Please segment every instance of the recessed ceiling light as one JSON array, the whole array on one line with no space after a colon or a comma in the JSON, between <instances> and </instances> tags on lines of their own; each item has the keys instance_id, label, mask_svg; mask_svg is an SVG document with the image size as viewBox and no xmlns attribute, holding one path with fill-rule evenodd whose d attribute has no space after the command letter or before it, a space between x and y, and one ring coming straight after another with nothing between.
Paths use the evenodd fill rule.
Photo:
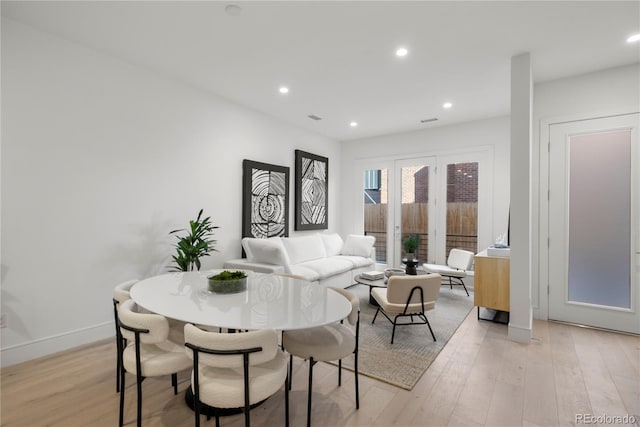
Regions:
<instances>
[{"instance_id":1,"label":"recessed ceiling light","mask_svg":"<svg viewBox=\"0 0 640 427\"><path fill-rule=\"evenodd\" d=\"M395 52L398 57L403 57L407 55L408 54L408 50L406 48L402 47L399 48L395 51L397 52Z\"/></svg>"},{"instance_id":2,"label":"recessed ceiling light","mask_svg":"<svg viewBox=\"0 0 640 427\"><path fill-rule=\"evenodd\" d=\"M350 121L350 126L353 127L357 127L358 125L358 123L354 121L352 121L351 123Z\"/></svg>"},{"instance_id":3,"label":"recessed ceiling light","mask_svg":"<svg viewBox=\"0 0 640 427\"><path fill-rule=\"evenodd\" d=\"M448 109L452 108L453 104L450 102L446 102L443 104L443 108Z\"/></svg>"},{"instance_id":4,"label":"recessed ceiling light","mask_svg":"<svg viewBox=\"0 0 640 427\"><path fill-rule=\"evenodd\" d=\"M632 43L635 42L640 41L640 33L638 34L637 34L630 36L627 40L628 43Z\"/></svg>"},{"instance_id":5,"label":"recessed ceiling light","mask_svg":"<svg viewBox=\"0 0 640 427\"><path fill-rule=\"evenodd\" d=\"M224 9L228 16L238 16L242 13L242 9L239 5L233 4L228 4Z\"/></svg>"},{"instance_id":6,"label":"recessed ceiling light","mask_svg":"<svg viewBox=\"0 0 640 427\"><path fill-rule=\"evenodd\" d=\"M279 88L279 92L282 94L287 94L289 92L289 88L284 86L283 86Z\"/></svg>"}]
</instances>

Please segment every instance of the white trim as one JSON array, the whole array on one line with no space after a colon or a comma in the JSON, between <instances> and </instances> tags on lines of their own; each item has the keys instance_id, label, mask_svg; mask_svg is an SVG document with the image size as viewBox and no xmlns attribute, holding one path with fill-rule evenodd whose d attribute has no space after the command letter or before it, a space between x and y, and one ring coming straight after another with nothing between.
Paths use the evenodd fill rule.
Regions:
<instances>
[{"instance_id":1,"label":"white trim","mask_svg":"<svg viewBox=\"0 0 640 427\"><path fill-rule=\"evenodd\" d=\"M518 342L525 343L529 344L533 336L532 335L532 328L528 327L519 326L509 323L508 328L508 337L512 340Z\"/></svg>"},{"instance_id":2,"label":"white trim","mask_svg":"<svg viewBox=\"0 0 640 427\"><path fill-rule=\"evenodd\" d=\"M3 348L0 351L1 366L5 367L72 348L78 346L115 336L115 327L113 321L104 323L59 334Z\"/></svg>"}]
</instances>

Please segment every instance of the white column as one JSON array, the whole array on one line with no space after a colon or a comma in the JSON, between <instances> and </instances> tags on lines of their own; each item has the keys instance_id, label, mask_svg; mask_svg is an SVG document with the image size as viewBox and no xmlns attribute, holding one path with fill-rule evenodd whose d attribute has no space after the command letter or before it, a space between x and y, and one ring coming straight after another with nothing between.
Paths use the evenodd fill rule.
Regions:
<instances>
[{"instance_id":1,"label":"white column","mask_svg":"<svg viewBox=\"0 0 640 427\"><path fill-rule=\"evenodd\" d=\"M532 196L531 187L532 119L532 110L533 90L530 53L525 53L511 58L511 134L510 157L510 245L511 249L510 272L510 318L508 330L509 338L515 341L529 343L532 333L531 272L531 218Z\"/></svg>"}]
</instances>

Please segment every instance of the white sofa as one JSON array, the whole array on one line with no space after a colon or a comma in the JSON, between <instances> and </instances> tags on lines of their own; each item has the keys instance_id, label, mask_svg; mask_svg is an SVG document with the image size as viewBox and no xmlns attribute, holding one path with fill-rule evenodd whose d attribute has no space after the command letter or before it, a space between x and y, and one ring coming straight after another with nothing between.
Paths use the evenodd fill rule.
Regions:
<instances>
[{"instance_id":1,"label":"white sofa","mask_svg":"<svg viewBox=\"0 0 640 427\"><path fill-rule=\"evenodd\" d=\"M251 238L242 238L242 244L247 258L230 260L224 263L224 269L245 269L259 272L272 273L283 273L301 276L311 282L316 282L320 285L345 288L354 284L354 277L363 272L373 270L375 265L375 253L374 244L375 240L374 236L349 235L344 241L337 233L318 233L287 238L276 237L267 239Z\"/></svg>"}]
</instances>

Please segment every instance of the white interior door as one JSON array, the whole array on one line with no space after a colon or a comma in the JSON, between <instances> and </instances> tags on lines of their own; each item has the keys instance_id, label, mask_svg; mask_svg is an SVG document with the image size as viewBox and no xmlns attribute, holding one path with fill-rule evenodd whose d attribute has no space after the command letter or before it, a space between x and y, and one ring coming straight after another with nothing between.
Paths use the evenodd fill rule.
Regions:
<instances>
[{"instance_id":1,"label":"white interior door","mask_svg":"<svg viewBox=\"0 0 640 427\"><path fill-rule=\"evenodd\" d=\"M640 192L638 134L640 114L630 114L618 116L550 125L549 168L549 319L569 322L640 334L639 243L640 237L639 196Z\"/></svg>"}]
</instances>

